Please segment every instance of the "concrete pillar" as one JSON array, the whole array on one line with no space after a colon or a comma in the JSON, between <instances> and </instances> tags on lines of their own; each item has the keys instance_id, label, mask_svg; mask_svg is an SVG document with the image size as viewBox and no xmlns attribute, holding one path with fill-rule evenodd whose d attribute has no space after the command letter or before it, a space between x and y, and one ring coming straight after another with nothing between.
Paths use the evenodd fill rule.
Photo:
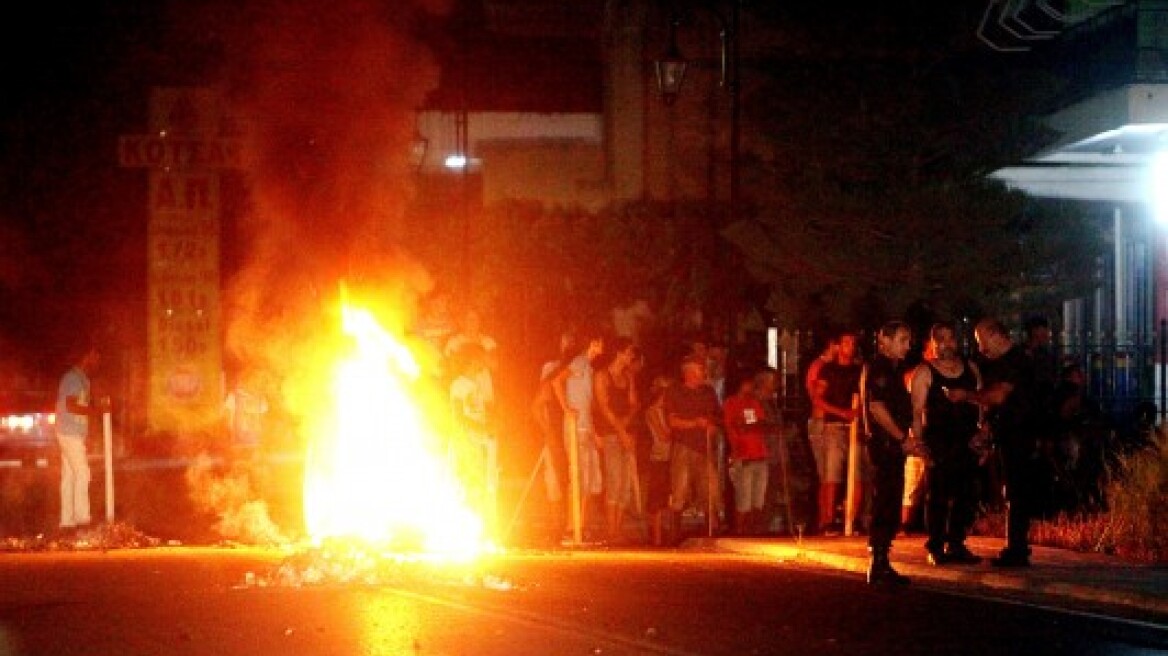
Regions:
<instances>
[{"instance_id":1,"label":"concrete pillar","mask_svg":"<svg viewBox=\"0 0 1168 656\"><path fill-rule=\"evenodd\" d=\"M1158 226L1154 233L1154 237L1150 240L1153 245L1152 252L1155 273L1154 286L1154 314L1152 318L1158 329L1160 320L1168 318L1168 230Z\"/></svg>"},{"instance_id":2,"label":"concrete pillar","mask_svg":"<svg viewBox=\"0 0 1168 656\"><path fill-rule=\"evenodd\" d=\"M1077 298L1063 301L1062 324L1063 328L1062 343L1065 348L1073 348L1079 344L1080 338L1082 331L1082 298Z\"/></svg>"},{"instance_id":3,"label":"concrete pillar","mask_svg":"<svg viewBox=\"0 0 1168 656\"><path fill-rule=\"evenodd\" d=\"M1113 211L1114 269L1114 337L1118 345L1129 341L1128 309L1130 292L1129 267L1123 211L1118 205Z\"/></svg>"}]
</instances>

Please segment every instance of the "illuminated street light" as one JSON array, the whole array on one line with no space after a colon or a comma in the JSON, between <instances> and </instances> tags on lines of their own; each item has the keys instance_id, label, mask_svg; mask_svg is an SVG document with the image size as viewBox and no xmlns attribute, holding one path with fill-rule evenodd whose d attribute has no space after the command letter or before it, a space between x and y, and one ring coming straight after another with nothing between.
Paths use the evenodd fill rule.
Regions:
<instances>
[{"instance_id":1,"label":"illuminated street light","mask_svg":"<svg viewBox=\"0 0 1168 656\"><path fill-rule=\"evenodd\" d=\"M1153 154L1149 165L1148 186L1148 197L1151 211L1157 223L1161 225L1168 225L1168 150L1159 150Z\"/></svg>"}]
</instances>

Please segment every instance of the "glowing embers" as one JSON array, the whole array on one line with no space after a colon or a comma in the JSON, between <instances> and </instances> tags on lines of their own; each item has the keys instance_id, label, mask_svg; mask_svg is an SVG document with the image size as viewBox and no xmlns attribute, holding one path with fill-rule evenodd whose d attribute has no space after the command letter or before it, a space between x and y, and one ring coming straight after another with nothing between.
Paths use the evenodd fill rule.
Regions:
<instances>
[{"instance_id":1,"label":"glowing embers","mask_svg":"<svg viewBox=\"0 0 1168 656\"><path fill-rule=\"evenodd\" d=\"M470 558L484 550L483 521L467 502L465 492L446 454L453 452L436 428L447 416L444 405L426 396L419 365L405 344L383 329L371 312L345 304L342 308L342 330L348 340L331 372L331 388L307 448L304 490L305 522L310 538L319 542L329 538L353 538L386 545L393 549L456 558Z\"/></svg>"}]
</instances>

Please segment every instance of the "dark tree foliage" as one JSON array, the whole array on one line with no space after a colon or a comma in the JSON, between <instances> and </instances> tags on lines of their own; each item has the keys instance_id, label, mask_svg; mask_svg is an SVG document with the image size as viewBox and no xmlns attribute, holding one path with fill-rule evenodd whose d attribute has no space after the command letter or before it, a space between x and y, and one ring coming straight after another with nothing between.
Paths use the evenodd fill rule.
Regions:
<instances>
[{"instance_id":1,"label":"dark tree foliage","mask_svg":"<svg viewBox=\"0 0 1168 656\"><path fill-rule=\"evenodd\" d=\"M758 7L751 17L770 26L779 35L758 46L744 64L745 190L757 212L726 230L726 237L740 249L749 271L772 286L771 307L785 324L866 323L888 317L856 316L866 297L883 299L882 313L901 315L914 303L925 303L941 314L955 317L971 311L1008 312L1073 294L1090 283L1094 268L1074 265L1095 260L1102 240L1094 220L1066 205L1037 204L986 179L994 169L1021 160L1051 138L1033 116L1065 84L1034 59L1004 56L984 49L973 37L979 14L959 3L900 3L881 3L847 15L805 6L792 8Z\"/></svg>"}]
</instances>

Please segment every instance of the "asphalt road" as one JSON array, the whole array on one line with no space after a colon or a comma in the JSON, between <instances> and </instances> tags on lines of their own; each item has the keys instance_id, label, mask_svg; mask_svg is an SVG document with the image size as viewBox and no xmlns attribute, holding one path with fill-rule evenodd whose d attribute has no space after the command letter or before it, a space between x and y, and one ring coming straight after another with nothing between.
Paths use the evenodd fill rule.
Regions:
<instances>
[{"instance_id":1,"label":"asphalt road","mask_svg":"<svg viewBox=\"0 0 1168 656\"><path fill-rule=\"evenodd\" d=\"M918 587L892 591L870 589L857 578L713 553L517 553L495 558L475 570L442 570L418 564L395 564L393 577L370 584L289 585L314 566L315 555L294 560L277 551L185 547L97 552L0 554L0 654L585 654L594 656L612 654L1150 654L1168 650L1168 631L1162 628L964 596Z\"/></svg>"}]
</instances>

